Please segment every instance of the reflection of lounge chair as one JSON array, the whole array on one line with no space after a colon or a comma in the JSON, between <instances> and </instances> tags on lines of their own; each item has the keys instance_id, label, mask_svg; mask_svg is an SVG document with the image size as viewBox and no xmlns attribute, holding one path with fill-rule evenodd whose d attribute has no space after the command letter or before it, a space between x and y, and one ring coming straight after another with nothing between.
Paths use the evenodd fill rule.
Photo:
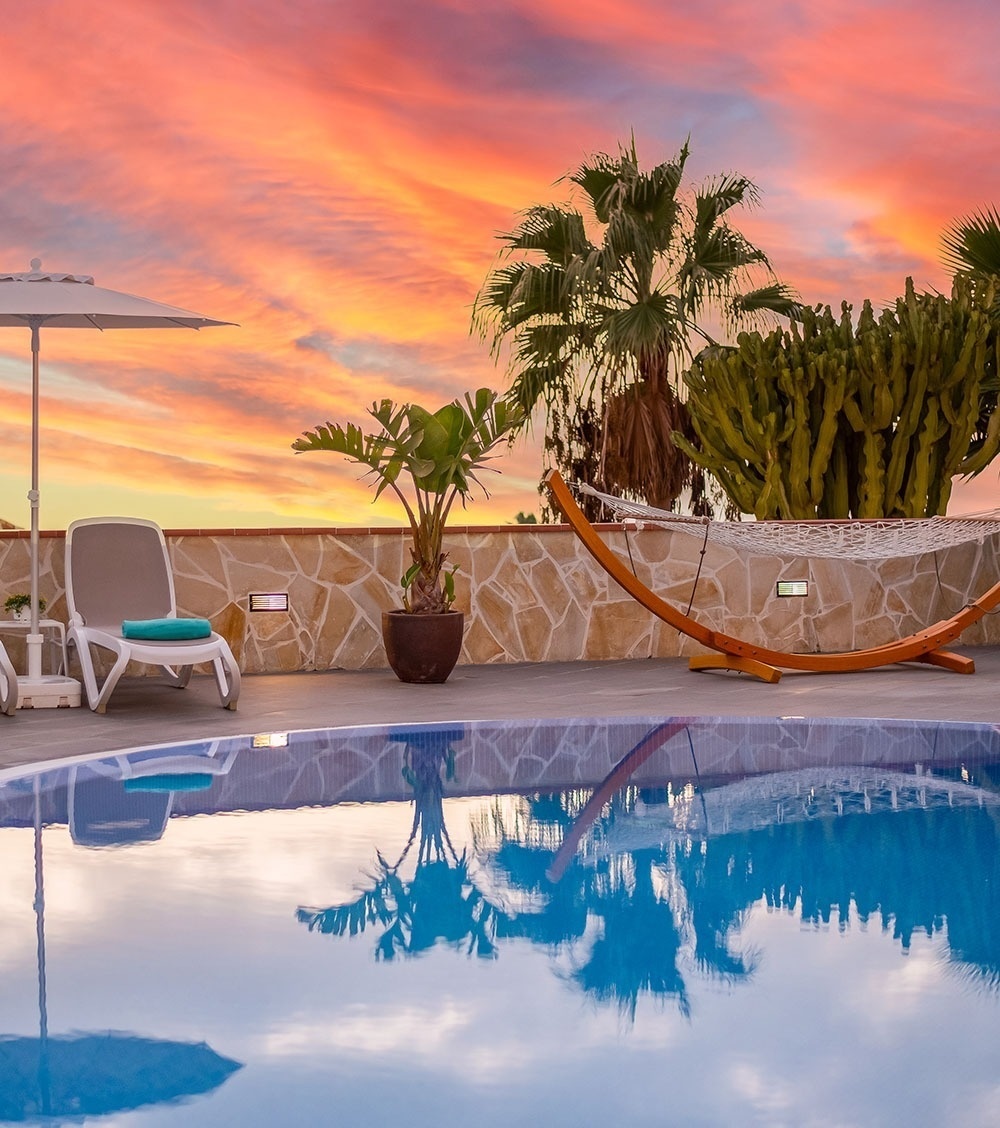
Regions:
<instances>
[{"instance_id":1,"label":"reflection of lounge chair","mask_svg":"<svg viewBox=\"0 0 1000 1128\"><path fill-rule=\"evenodd\" d=\"M16 674L2 643L0 643L0 712L9 715L13 715L15 711L18 697L18 688Z\"/></svg>"},{"instance_id":2,"label":"reflection of lounge chair","mask_svg":"<svg viewBox=\"0 0 1000 1128\"><path fill-rule=\"evenodd\" d=\"M227 774L237 755L237 748L233 745L224 756L219 756L220 741L178 746L165 755L160 752L121 754L108 759L70 766L67 792L68 822L72 841L78 845L94 847L131 844L158 840L163 834L172 810L175 794L210 788L216 779Z\"/></svg>"},{"instance_id":3,"label":"reflection of lounge chair","mask_svg":"<svg viewBox=\"0 0 1000 1128\"><path fill-rule=\"evenodd\" d=\"M66 595L70 618L68 643L76 647L90 709L103 713L112 692L130 660L162 667L172 685L183 689L195 664L212 663L223 706L235 710L240 688L240 673L227 641L214 631L206 638L157 641L123 637L122 620L177 619L174 585L164 535L154 522L131 518L109 517L78 520L69 525L66 538ZM102 686L98 687L91 647L110 651L116 659Z\"/></svg>"}]
</instances>

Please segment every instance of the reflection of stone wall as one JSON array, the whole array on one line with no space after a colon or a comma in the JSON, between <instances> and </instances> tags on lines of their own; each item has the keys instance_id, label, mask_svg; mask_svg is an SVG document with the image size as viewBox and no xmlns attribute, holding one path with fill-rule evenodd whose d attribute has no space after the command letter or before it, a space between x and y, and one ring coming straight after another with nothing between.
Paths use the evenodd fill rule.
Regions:
<instances>
[{"instance_id":1,"label":"reflection of stone wall","mask_svg":"<svg viewBox=\"0 0 1000 1128\"><path fill-rule=\"evenodd\" d=\"M385 666L380 637L380 612L395 605L408 541L401 530L200 531L168 534L181 613L208 617L228 637L245 673ZM784 650L833 651L878 645L948 617L1000 579L998 535L938 554L914 557L878 563L737 556L733 551L709 545L691 610L707 627ZM459 565L457 606L468 614L462 663L595 660L695 654L700 648L633 602L594 564L573 533L560 525L456 529L446 537L451 559ZM699 540L681 534L647 531L628 535L639 578L682 609L687 607L701 547ZM0 598L28 588L28 541L24 533L0 533ZM62 535L42 534L42 589L52 617L65 620ZM287 592L290 597L290 613L247 613L249 592ZM1000 643L1000 616L988 616L962 636L962 646ZM777 598L777 579L808 579L808 597ZM625 533L608 526L602 535L627 559ZM20 660L21 639L2 636L16 663Z\"/></svg>"},{"instance_id":2,"label":"reflection of stone wall","mask_svg":"<svg viewBox=\"0 0 1000 1128\"><path fill-rule=\"evenodd\" d=\"M660 787L673 780L676 795L686 783L696 781L710 803L720 784L745 814L752 812L766 826L779 818L791 821L820 814L816 799L821 789L826 791L824 814L830 814L831 784L842 792L844 814L865 807L864 794L870 788L868 809L892 808L892 789L904 784L909 800L930 809L938 805L1000 807L1000 795L981 766L997 764L1000 740L993 725L898 720L707 717L662 721L662 717L597 720L484 721L432 727L452 734L446 742L455 755L453 776L441 781L444 796L469 796L575 790L582 793L601 784L615 769L624 768L607 798L620 786ZM257 749L247 735L185 745L184 757L202 755L215 781L210 789L158 793L173 815L327 806L339 803L410 802L415 795L402 776L405 736L394 726L288 732L286 745ZM156 753L117 754L42 772L40 782L43 823L66 823L69 819L67 788L101 785L108 816L120 821L128 809L121 781L160 759L167 775L175 750L168 746ZM17 776L0 780L0 828L33 825L33 789ZM704 828L700 799L694 806L678 801L674 811L694 829ZM959 766L971 773L972 785L957 780ZM794 773L811 770L806 780Z\"/></svg>"}]
</instances>

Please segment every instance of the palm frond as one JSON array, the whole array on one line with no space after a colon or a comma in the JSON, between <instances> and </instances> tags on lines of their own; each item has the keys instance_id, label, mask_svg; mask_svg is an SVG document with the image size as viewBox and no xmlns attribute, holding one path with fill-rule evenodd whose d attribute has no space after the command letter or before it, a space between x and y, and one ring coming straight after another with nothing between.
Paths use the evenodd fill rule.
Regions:
<instances>
[{"instance_id":1,"label":"palm frond","mask_svg":"<svg viewBox=\"0 0 1000 1128\"><path fill-rule=\"evenodd\" d=\"M696 228L700 230L708 230L731 208L742 205L755 205L758 200L758 191L756 185L748 177L730 174L711 180L695 194L695 206Z\"/></svg>"},{"instance_id":2,"label":"palm frond","mask_svg":"<svg viewBox=\"0 0 1000 1128\"><path fill-rule=\"evenodd\" d=\"M607 314L602 323L602 329L608 351L617 358L628 356L637 357L655 352L670 352L675 344L677 321L674 310L663 294L654 291L648 298Z\"/></svg>"},{"instance_id":3,"label":"palm frond","mask_svg":"<svg viewBox=\"0 0 1000 1128\"><path fill-rule=\"evenodd\" d=\"M994 205L973 213L969 216L954 221L945 231L942 237L943 253L942 260L945 267L955 273L968 273L979 277L1000 276L1000 214Z\"/></svg>"},{"instance_id":4,"label":"palm frond","mask_svg":"<svg viewBox=\"0 0 1000 1128\"><path fill-rule=\"evenodd\" d=\"M596 154L589 162L581 165L576 171L565 178L582 189L588 200L590 207L599 223L606 224L615 205L616 194L619 189L622 174L621 163L604 154Z\"/></svg>"},{"instance_id":5,"label":"palm frond","mask_svg":"<svg viewBox=\"0 0 1000 1128\"><path fill-rule=\"evenodd\" d=\"M538 363L521 366L507 394L510 401L521 408L527 419L539 403L553 403L558 396L560 388L564 386L569 365L566 360L554 360L549 363Z\"/></svg>"},{"instance_id":6,"label":"palm frond","mask_svg":"<svg viewBox=\"0 0 1000 1128\"><path fill-rule=\"evenodd\" d=\"M538 265L522 262L498 268L490 277L475 300L476 322L483 331L492 324L498 337L502 337L512 331L517 332L540 318L566 318L570 315L571 305L566 293L564 272L561 268L550 264Z\"/></svg>"},{"instance_id":7,"label":"palm frond","mask_svg":"<svg viewBox=\"0 0 1000 1128\"><path fill-rule=\"evenodd\" d=\"M801 300L793 289L782 283L776 282L734 297L731 304L731 311L737 315L743 314L750 315L761 313L770 313L786 317L793 321L801 319L803 308Z\"/></svg>"},{"instance_id":8,"label":"palm frond","mask_svg":"<svg viewBox=\"0 0 1000 1128\"><path fill-rule=\"evenodd\" d=\"M574 256L586 252L590 245L586 235L582 216L578 212L565 210L555 205L534 206L526 212L521 222L515 230L500 237L508 251L540 251L550 262L564 267Z\"/></svg>"}]
</instances>

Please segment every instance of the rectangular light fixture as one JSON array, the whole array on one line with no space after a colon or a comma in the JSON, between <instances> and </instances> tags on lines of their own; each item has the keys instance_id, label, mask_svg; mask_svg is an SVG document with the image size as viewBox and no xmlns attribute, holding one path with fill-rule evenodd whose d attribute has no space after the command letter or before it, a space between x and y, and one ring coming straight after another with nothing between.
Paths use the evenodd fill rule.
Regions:
<instances>
[{"instance_id":1,"label":"rectangular light fixture","mask_svg":"<svg viewBox=\"0 0 1000 1128\"><path fill-rule=\"evenodd\" d=\"M776 594L780 597L802 597L808 595L808 581L802 580L794 581L778 581L776 587Z\"/></svg>"},{"instance_id":2,"label":"rectangular light fixture","mask_svg":"<svg viewBox=\"0 0 1000 1128\"><path fill-rule=\"evenodd\" d=\"M266 611L277 612L289 612L289 598L288 593L249 593L249 611L254 612Z\"/></svg>"},{"instance_id":3,"label":"rectangular light fixture","mask_svg":"<svg viewBox=\"0 0 1000 1128\"><path fill-rule=\"evenodd\" d=\"M256 749L267 748L282 748L288 746L288 732L279 732L277 733L263 733L255 734L252 739L252 748Z\"/></svg>"}]
</instances>

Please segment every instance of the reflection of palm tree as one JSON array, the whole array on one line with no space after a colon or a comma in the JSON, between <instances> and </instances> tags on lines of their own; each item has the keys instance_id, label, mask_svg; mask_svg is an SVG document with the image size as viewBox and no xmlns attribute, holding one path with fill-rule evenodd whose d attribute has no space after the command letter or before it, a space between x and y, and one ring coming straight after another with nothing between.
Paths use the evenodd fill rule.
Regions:
<instances>
[{"instance_id":1,"label":"reflection of palm tree","mask_svg":"<svg viewBox=\"0 0 1000 1128\"><path fill-rule=\"evenodd\" d=\"M299 907L296 918L313 930L337 936L358 934L374 923L380 924L384 929L376 944L376 958L389 960L400 954L413 956L429 950L439 942L455 946L464 945L469 953L482 957L494 957L498 909L487 901L471 882L464 854L452 866L445 860L419 862L412 880L407 882L379 855L379 871L372 877L373 885L351 902L322 909Z\"/></svg>"},{"instance_id":2,"label":"reflection of palm tree","mask_svg":"<svg viewBox=\"0 0 1000 1128\"><path fill-rule=\"evenodd\" d=\"M658 850L642 850L627 856L631 863L622 873L621 859L593 871L595 879L588 887L589 898L588 909L601 921L601 934L573 974L574 981L600 1001L616 1002L621 1013L634 1021L638 999L642 994L660 999L675 998L682 1015L691 1013L687 990L679 964L682 946L673 908L656 890L655 871L664 863L663 852Z\"/></svg>"},{"instance_id":3,"label":"reflection of palm tree","mask_svg":"<svg viewBox=\"0 0 1000 1128\"><path fill-rule=\"evenodd\" d=\"M391 959L398 954L413 955L432 949L439 941L456 946L465 944L469 952L482 957L495 957L495 932L499 910L487 901L471 881L466 853L457 854L448 834L443 815L443 781L454 777L454 752L451 744L465 735L462 730L419 730L399 733L394 739L404 744L402 775L414 792L414 813L409 837L396 863L390 863L379 852L377 872L371 878L373 884L353 901L323 909L300 907L296 917L312 930L337 936L357 934L376 922L384 928L376 947L377 958ZM417 843L415 872L408 882L398 872Z\"/></svg>"},{"instance_id":4,"label":"reflection of palm tree","mask_svg":"<svg viewBox=\"0 0 1000 1128\"><path fill-rule=\"evenodd\" d=\"M740 935L751 908L762 903L812 923L880 921L906 949L915 932L946 933L955 964L982 985L1000 983L1000 923L994 908L1000 881L1000 827L995 803L964 809L887 809L835 817L833 810L862 804L838 775L824 777L826 790L800 773L770 777L782 811L806 788L789 821L724 831L722 812L774 810L771 797L761 808L760 790L736 783L706 791L692 784L636 787L630 775L685 727L678 721L651 729L596 789L500 798L473 823L474 850L494 886L507 890L505 913L475 887L465 853L457 855L443 823L443 789L452 762L450 742L440 733L404 737L403 772L414 792L415 808L409 839L395 864L380 856L370 887L349 904L299 911L299 919L321 932L351 936L376 923L383 930L376 948L380 959L421 952L443 942L492 958L499 943L521 939L567 958L570 981L601 1002L613 1002L631 1019L641 997L673 1002L687 1015L691 970L734 984L755 972L756 954L739 948ZM937 790L951 802L954 789L966 788L962 803L975 804L983 789L961 781L936 780ZM413 879L406 882L399 871L417 844ZM977 780L988 783L988 773L977 768Z\"/></svg>"},{"instance_id":5,"label":"reflection of palm tree","mask_svg":"<svg viewBox=\"0 0 1000 1128\"><path fill-rule=\"evenodd\" d=\"M678 863L670 844L594 858L582 858L578 849L583 842L585 854L604 837L617 820L631 818L639 802L648 805L669 801L667 789L629 786L631 776L670 741L688 729L684 720L673 720L653 727L618 763L585 801L579 792L525 798L525 817L516 819L511 832L498 816L481 829L480 849L491 854L491 866L511 884L541 900L543 908L499 922L498 937L522 936L556 951L581 944L590 925L599 935L577 961L571 979L602 1002L615 1001L622 1013L633 1019L640 995L675 999L682 1013L689 1013L688 992L681 966L685 948L693 946L701 971L729 979L748 976L754 964L729 950L732 914L692 913L684 901L682 884L672 879ZM547 832L539 832L538 823L544 818ZM660 890L673 887L673 900Z\"/></svg>"},{"instance_id":6,"label":"reflection of palm tree","mask_svg":"<svg viewBox=\"0 0 1000 1128\"><path fill-rule=\"evenodd\" d=\"M424 731L402 733L396 739L404 743L402 775L414 792L414 813L410 836L399 859L392 868L394 873L405 859L415 840L419 837L418 866L434 860L446 862L449 856L457 862L458 858L448 835L443 816L443 788L442 769L448 781L454 779L454 752L451 746L452 740L461 738L461 731Z\"/></svg>"},{"instance_id":7,"label":"reflection of palm tree","mask_svg":"<svg viewBox=\"0 0 1000 1128\"><path fill-rule=\"evenodd\" d=\"M691 949L702 973L730 981L752 975L756 961L730 950L731 934L743 917L723 896L721 904L714 904L712 887L697 889L701 902L687 895L683 873L695 858L677 844L667 844L608 855L567 857L559 848L557 867L547 835L538 835L530 817L519 818L510 832L496 824L499 841L480 840L479 851L490 854L490 866L501 879L542 903L539 911L518 913L499 922L497 938L524 937L555 952L588 946L575 960L571 980L601 1002L615 1002L622 1014L633 1020L640 996L675 1000L682 1014L689 1014L689 994L683 969L686 950ZM654 793L626 786L604 804L587 840L592 843L603 838L616 821L631 818L641 797L648 806L654 800ZM566 812L556 815L558 795L525 798L525 813L544 808L549 821L568 833L575 820ZM565 797L578 815L579 805L575 792ZM594 930L598 937L590 943L585 936Z\"/></svg>"}]
</instances>

